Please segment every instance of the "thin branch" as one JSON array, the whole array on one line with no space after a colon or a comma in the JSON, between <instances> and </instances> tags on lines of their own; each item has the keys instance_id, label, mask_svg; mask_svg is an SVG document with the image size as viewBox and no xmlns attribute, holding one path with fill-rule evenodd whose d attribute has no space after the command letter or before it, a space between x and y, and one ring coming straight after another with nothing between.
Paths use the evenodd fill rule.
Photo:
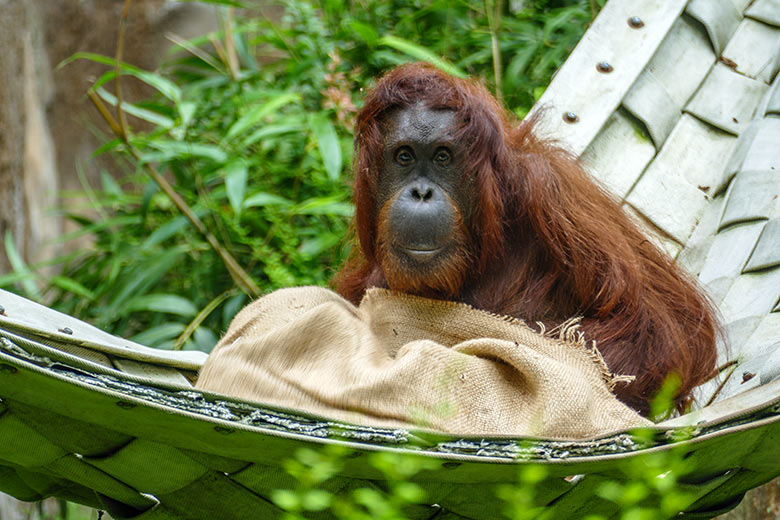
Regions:
<instances>
[{"instance_id":1,"label":"thin branch","mask_svg":"<svg viewBox=\"0 0 780 520\"><path fill-rule=\"evenodd\" d=\"M485 0L485 9L488 20L489 30L491 37L491 48L492 52L494 76L496 97L499 102L503 104L502 83L502 68L501 55L498 34L499 36L503 0L495 0L492 10L490 4L490 0Z\"/></svg>"},{"instance_id":2,"label":"thin branch","mask_svg":"<svg viewBox=\"0 0 780 520\"><path fill-rule=\"evenodd\" d=\"M235 45L233 28L234 22L234 7L228 7L224 21L225 45L225 50L227 58L227 63L231 76L233 80L237 79L239 74L239 63Z\"/></svg>"},{"instance_id":3,"label":"thin branch","mask_svg":"<svg viewBox=\"0 0 780 520\"><path fill-rule=\"evenodd\" d=\"M733 360L728 361L714 369L710 378L711 379L716 377L722 372L728 368L732 366L736 365L740 362L736 359L731 359Z\"/></svg>"},{"instance_id":4,"label":"thin branch","mask_svg":"<svg viewBox=\"0 0 780 520\"><path fill-rule=\"evenodd\" d=\"M128 139L128 126L125 113L122 108L123 98L121 66L123 55L127 23L129 15L129 11L132 0L125 0L120 18L116 49L115 64L115 86L117 102L116 109L122 139Z\"/></svg>"},{"instance_id":5,"label":"thin branch","mask_svg":"<svg viewBox=\"0 0 780 520\"><path fill-rule=\"evenodd\" d=\"M208 316L223 302L228 298L236 293L234 288L224 292L213 299L202 309L188 325L182 333L177 339L173 347L173 350L181 350L185 343Z\"/></svg>"},{"instance_id":6,"label":"thin branch","mask_svg":"<svg viewBox=\"0 0 780 520\"><path fill-rule=\"evenodd\" d=\"M221 64L206 52L195 46L188 41L174 33L168 32L165 36L168 40L181 47L212 67L219 72L224 73L228 73Z\"/></svg>"},{"instance_id":7,"label":"thin branch","mask_svg":"<svg viewBox=\"0 0 780 520\"><path fill-rule=\"evenodd\" d=\"M705 407L713 403L735 371L737 367L737 363L733 361L733 366L726 377L724 377L712 395L708 400L705 405ZM724 365L723 369L727 368L731 362Z\"/></svg>"},{"instance_id":8,"label":"thin branch","mask_svg":"<svg viewBox=\"0 0 780 520\"><path fill-rule=\"evenodd\" d=\"M210 34L208 38L214 48L216 53L226 68L230 69L229 68L227 53L221 41L214 35Z\"/></svg>"},{"instance_id":9,"label":"thin branch","mask_svg":"<svg viewBox=\"0 0 780 520\"><path fill-rule=\"evenodd\" d=\"M93 88L91 88L87 91L87 95L105 120L109 125L113 133L124 142L125 141L121 127Z\"/></svg>"}]
</instances>

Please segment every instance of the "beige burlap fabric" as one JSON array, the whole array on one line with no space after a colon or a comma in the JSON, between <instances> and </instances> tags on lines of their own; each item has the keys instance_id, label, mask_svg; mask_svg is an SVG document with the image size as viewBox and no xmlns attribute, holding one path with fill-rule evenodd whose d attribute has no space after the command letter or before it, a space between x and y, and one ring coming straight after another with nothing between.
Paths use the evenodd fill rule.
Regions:
<instances>
[{"instance_id":1,"label":"beige burlap fabric","mask_svg":"<svg viewBox=\"0 0 780 520\"><path fill-rule=\"evenodd\" d=\"M614 397L609 388L615 381L598 355L570 325L554 335L537 333L519 320L493 315L458 303L433 300L377 289L369 290L359 308L324 288L304 287L276 291L248 305L238 314L202 369L196 387L244 399L365 425L431 429L466 436L531 436L565 439L581 439L649 423Z\"/></svg>"}]
</instances>

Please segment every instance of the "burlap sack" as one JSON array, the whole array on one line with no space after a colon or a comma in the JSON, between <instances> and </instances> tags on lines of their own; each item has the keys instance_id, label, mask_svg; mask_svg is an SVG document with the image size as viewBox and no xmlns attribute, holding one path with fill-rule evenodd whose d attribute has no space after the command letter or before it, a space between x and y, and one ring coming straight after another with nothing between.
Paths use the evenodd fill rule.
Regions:
<instances>
[{"instance_id":1,"label":"burlap sack","mask_svg":"<svg viewBox=\"0 0 780 520\"><path fill-rule=\"evenodd\" d=\"M609 388L615 381L596 351L588 347L572 325L554 336L537 333L519 320L493 315L458 303L432 300L379 289L369 289L359 308L324 288L306 287L280 290L251 303L238 314L202 369L196 387L262 403L294 409L334 419L367 425L432 429L467 436L531 436L576 440L649 423L614 397Z\"/></svg>"}]
</instances>

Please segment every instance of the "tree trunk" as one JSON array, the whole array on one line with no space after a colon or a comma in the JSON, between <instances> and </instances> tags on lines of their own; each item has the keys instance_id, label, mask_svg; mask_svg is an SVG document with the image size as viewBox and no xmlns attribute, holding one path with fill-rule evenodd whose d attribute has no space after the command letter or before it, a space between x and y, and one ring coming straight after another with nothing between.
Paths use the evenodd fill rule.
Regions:
<instances>
[{"instance_id":1,"label":"tree trunk","mask_svg":"<svg viewBox=\"0 0 780 520\"><path fill-rule=\"evenodd\" d=\"M752 490L747 493L739 506L730 512L718 517L719 520L758 520L775 519L780 518L780 477L758 488Z\"/></svg>"},{"instance_id":2,"label":"tree trunk","mask_svg":"<svg viewBox=\"0 0 780 520\"><path fill-rule=\"evenodd\" d=\"M4 241L7 234L12 234L17 247L26 230L26 222L23 194L24 129L26 120L23 101L24 97L24 43L25 28L28 24L28 14L29 8L27 3L14 0L0 0L0 9L4 13L0 18L0 63L0 77L4 78L0 84L0 161L0 240ZM0 253L0 273L6 272L11 268L5 253Z\"/></svg>"},{"instance_id":3,"label":"tree trunk","mask_svg":"<svg viewBox=\"0 0 780 520\"><path fill-rule=\"evenodd\" d=\"M80 169L94 185L101 171L114 172L115 164L107 158L92 159L92 152L106 140L93 134L95 129L107 131L107 127L86 98L85 93L93 81L108 68L82 59L56 70L57 64L80 50L112 56L115 52L118 25L123 2L97 0L0 0L0 49L0 71L3 79L0 85L0 240L4 244L7 231L21 255L29 264L49 259L59 252L55 240L63 231L63 222L56 209L63 203L67 206L74 201L59 201L59 190L81 191ZM213 8L195 4L181 4L168 0L134 0L128 21L125 60L141 68L154 69L169 46L166 34L172 32L184 38L200 35L217 28ZM126 96L130 101L150 95L150 91L137 81L127 81ZM4 247L0 247L0 275L9 272L11 267Z\"/></svg>"},{"instance_id":4,"label":"tree trunk","mask_svg":"<svg viewBox=\"0 0 780 520\"><path fill-rule=\"evenodd\" d=\"M79 190L81 186L77 172L81 167L89 179L95 180L101 170L113 171L113 165L105 159L91 161L91 154L102 142L90 129L106 128L84 95L91 83L105 71L106 67L82 60L55 71L56 65L79 50L110 55L114 54L118 24L123 2L99 0L0 0L0 136L0 276L13 270L8 254L7 236L23 260L29 264L53 258L59 252L55 240L63 232L63 222L57 211L60 188ZM212 8L197 4L181 4L168 0L134 0L128 27L126 61L145 68L155 68L169 43L165 38L166 31L174 32L185 38L205 33L217 27ZM0 520L33 520L63 517L65 504L53 498L37 503L24 503L0 492ZM136 84L127 84L128 99L149 95Z\"/></svg>"}]
</instances>

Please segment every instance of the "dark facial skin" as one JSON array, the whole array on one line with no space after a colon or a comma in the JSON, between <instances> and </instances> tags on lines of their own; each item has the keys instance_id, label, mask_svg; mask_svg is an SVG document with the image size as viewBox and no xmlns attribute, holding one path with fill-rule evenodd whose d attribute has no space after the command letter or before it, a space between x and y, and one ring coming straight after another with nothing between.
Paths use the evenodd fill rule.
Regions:
<instances>
[{"instance_id":1,"label":"dark facial skin","mask_svg":"<svg viewBox=\"0 0 780 520\"><path fill-rule=\"evenodd\" d=\"M468 175L464 175L463 157L456 136L458 122L454 111L443 109L431 109L419 104L408 108L397 109L386 116L384 132L383 167L378 181L377 198L377 213L380 224L379 238L383 259L382 263L392 289L421 293L450 293L453 288L440 287L437 279L447 276L452 279L451 269L462 269L467 262L469 238L466 223L469 218L474 199Z\"/></svg>"}]
</instances>

